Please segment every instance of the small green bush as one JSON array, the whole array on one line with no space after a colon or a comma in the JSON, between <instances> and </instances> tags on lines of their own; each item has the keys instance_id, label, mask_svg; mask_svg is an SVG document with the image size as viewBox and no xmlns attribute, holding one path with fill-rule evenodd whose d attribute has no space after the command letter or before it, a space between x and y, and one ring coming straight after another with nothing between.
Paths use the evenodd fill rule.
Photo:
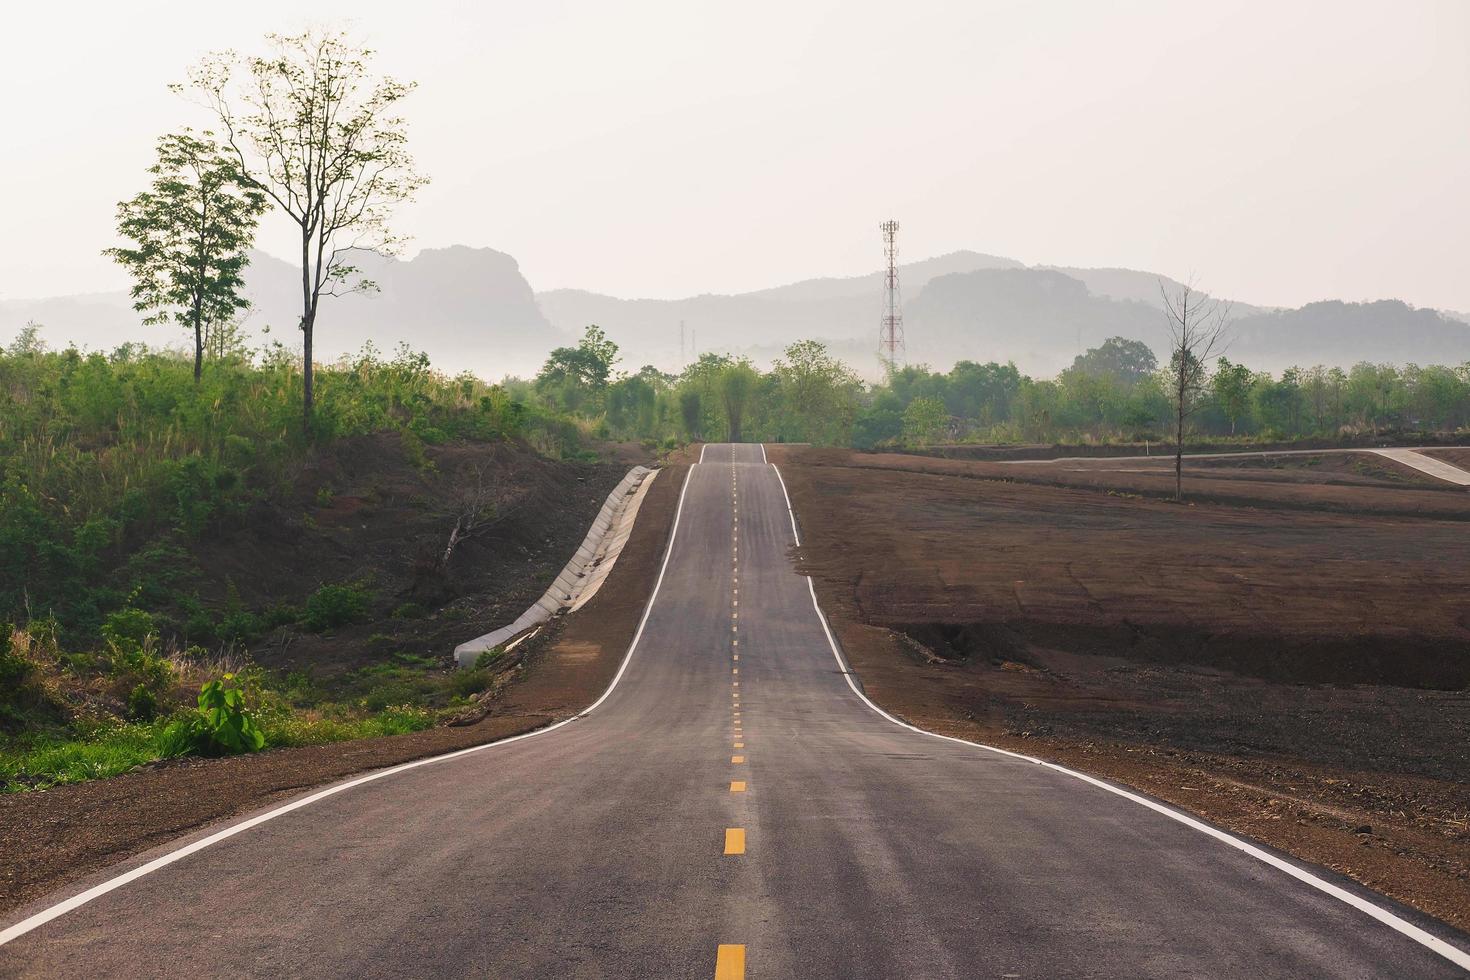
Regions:
<instances>
[{"instance_id":1,"label":"small green bush","mask_svg":"<svg viewBox=\"0 0 1470 980\"><path fill-rule=\"evenodd\" d=\"M394 609L392 613L392 618L403 619L416 619L423 618L426 614L425 608L420 604L416 602L407 602Z\"/></svg>"},{"instance_id":2,"label":"small green bush","mask_svg":"<svg viewBox=\"0 0 1470 980\"><path fill-rule=\"evenodd\" d=\"M196 710L171 723L164 733L163 755L170 756L192 754L215 756L258 751L266 746L266 738L245 706L244 692L235 682L235 674L225 673L221 679L208 681L200 689Z\"/></svg>"},{"instance_id":3,"label":"small green bush","mask_svg":"<svg viewBox=\"0 0 1470 980\"><path fill-rule=\"evenodd\" d=\"M446 682L446 686L453 697L466 698L484 691L491 685L492 675L490 671L483 669L474 669L467 671L456 671L450 674Z\"/></svg>"},{"instance_id":4,"label":"small green bush","mask_svg":"<svg viewBox=\"0 0 1470 980\"><path fill-rule=\"evenodd\" d=\"M323 586L307 600L302 622L309 631L318 632L357 622L365 618L370 606L372 595L367 589L351 584L330 584Z\"/></svg>"},{"instance_id":5,"label":"small green bush","mask_svg":"<svg viewBox=\"0 0 1470 980\"><path fill-rule=\"evenodd\" d=\"M302 617L301 611L297 606L287 603L280 603L269 608L262 618L262 626L267 630L294 624L300 621Z\"/></svg>"},{"instance_id":6,"label":"small green bush","mask_svg":"<svg viewBox=\"0 0 1470 980\"><path fill-rule=\"evenodd\" d=\"M140 683L133 688L128 698L127 707L127 716L129 720L136 722L152 722L157 716L157 697L146 684Z\"/></svg>"},{"instance_id":7,"label":"small green bush","mask_svg":"<svg viewBox=\"0 0 1470 980\"><path fill-rule=\"evenodd\" d=\"M102 627L103 636L117 644L130 643L141 647L145 640L155 629L153 616L145 610L133 608L127 608L107 614Z\"/></svg>"},{"instance_id":8,"label":"small green bush","mask_svg":"<svg viewBox=\"0 0 1470 980\"><path fill-rule=\"evenodd\" d=\"M217 632L218 637L222 640L237 644L248 644L258 638L265 630L265 626L260 617L246 610L227 612L220 620Z\"/></svg>"}]
</instances>

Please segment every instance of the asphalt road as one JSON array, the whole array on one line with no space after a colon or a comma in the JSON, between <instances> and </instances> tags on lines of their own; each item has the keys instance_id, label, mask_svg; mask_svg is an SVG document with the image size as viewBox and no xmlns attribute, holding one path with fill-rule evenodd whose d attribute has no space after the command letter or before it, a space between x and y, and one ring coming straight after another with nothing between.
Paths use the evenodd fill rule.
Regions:
<instances>
[{"instance_id":1,"label":"asphalt road","mask_svg":"<svg viewBox=\"0 0 1470 980\"><path fill-rule=\"evenodd\" d=\"M1338 898L1141 803L1032 762L907 730L877 713L855 693L830 647L808 586L787 557L794 537L781 484L757 446L709 446L705 463L692 467L665 573L635 650L616 686L588 715L546 733L414 768L355 786L250 828L98 896L0 947L0 974L57 976L624 977L994 977L1419 977L1464 975L1449 959Z\"/></svg>"}]
</instances>

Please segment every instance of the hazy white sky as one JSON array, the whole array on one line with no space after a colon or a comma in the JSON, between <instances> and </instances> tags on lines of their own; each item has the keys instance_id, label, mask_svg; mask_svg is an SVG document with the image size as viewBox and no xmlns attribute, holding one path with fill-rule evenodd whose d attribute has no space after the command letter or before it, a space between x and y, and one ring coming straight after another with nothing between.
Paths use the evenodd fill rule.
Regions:
<instances>
[{"instance_id":1,"label":"hazy white sky","mask_svg":"<svg viewBox=\"0 0 1470 980\"><path fill-rule=\"evenodd\" d=\"M575 286L621 295L663 297L759 288L817 275L862 273L880 262L879 220L897 217L906 259L968 247L1033 263L1132 267L1198 279L1214 292L1247 301L1290 306L1321 298L1399 297L1416 304L1470 310L1470 2L1222 2L741 2L355 2L129 3L8 4L0 31L6 138L0 158L0 299L122 288L124 276L97 253L112 243L114 203L141 188L157 134L208 119L165 88L207 49L255 49L263 32L301 29L305 7L316 22L345 21L379 50L379 67L422 86L408 105L412 146L434 184L400 217L416 248L466 243L513 253L536 289ZM266 217L266 250L289 255L282 215Z\"/></svg>"}]
</instances>

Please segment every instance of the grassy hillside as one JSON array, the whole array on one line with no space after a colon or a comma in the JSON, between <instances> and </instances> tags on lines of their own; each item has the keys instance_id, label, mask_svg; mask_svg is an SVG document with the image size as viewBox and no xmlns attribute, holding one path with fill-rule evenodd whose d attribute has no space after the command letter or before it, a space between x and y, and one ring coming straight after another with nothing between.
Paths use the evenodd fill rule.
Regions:
<instances>
[{"instance_id":1,"label":"grassy hillside","mask_svg":"<svg viewBox=\"0 0 1470 980\"><path fill-rule=\"evenodd\" d=\"M598 463L581 441L587 426L520 401L469 376L446 377L431 370L424 356L405 351L388 360L369 349L356 359L320 370L314 432L300 431L300 375L280 350L257 361L212 362L196 386L189 363L170 354L125 345L111 356L40 350L23 338L0 356L0 783L16 789L116 772L172 753L168 730L190 712L201 684L231 673L272 746L414 730L471 706L469 699L500 680L494 668L451 675L445 667L451 645L518 613L559 569L624 466Z\"/></svg>"}]
</instances>

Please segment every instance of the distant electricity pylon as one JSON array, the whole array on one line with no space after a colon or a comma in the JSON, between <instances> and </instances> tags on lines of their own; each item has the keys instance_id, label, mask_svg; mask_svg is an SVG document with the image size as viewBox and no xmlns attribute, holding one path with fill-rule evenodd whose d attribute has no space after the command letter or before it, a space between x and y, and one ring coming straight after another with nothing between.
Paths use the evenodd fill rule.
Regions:
<instances>
[{"instance_id":1,"label":"distant electricity pylon","mask_svg":"<svg viewBox=\"0 0 1470 980\"><path fill-rule=\"evenodd\" d=\"M880 224L880 229L883 233L887 263L885 277L885 302L880 331L880 352L892 369L904 355L905 345L900 298L899 282L896 264L897 256L896 234L900 225L892 219Z\"/></svg>"}]
</instances>

